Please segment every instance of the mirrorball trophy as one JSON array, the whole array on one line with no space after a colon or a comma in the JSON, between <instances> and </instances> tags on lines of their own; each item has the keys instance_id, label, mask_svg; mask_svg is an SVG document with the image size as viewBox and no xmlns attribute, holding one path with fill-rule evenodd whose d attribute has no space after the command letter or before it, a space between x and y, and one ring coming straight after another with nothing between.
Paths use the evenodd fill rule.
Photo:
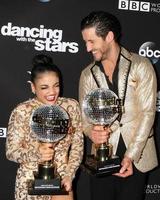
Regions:
<instances>
[{"instance_id":1,"label":"mirrorball trophy","mask_svg":"<svg viewBox=\"0 0 160 200\"><path fill-rule=\"evenodd\" d=\"M96 125L100 125L104 126L104 129L110 126L116 119L122 110L121 101L114 92L108 89L99 88L94 90L93 90L86 95L82 104L82 108L87 119L91 124ZM108 142L98 145L96 145L96 155L88 155L84 163L85 169L90 173L94 175L99 176L109 175L119 171L121 162L119 157L115 155L112 155L112 145L107 141Z\"/></svg>"},{"instance_id":2,"label":"mirrorball trophy","mask_svg":"<svg viewBox=\"0 0 160 200\"><path fill-rule=\"evenodd\" d=\"M61 139L65 137L68 131L69 121L69 116L65 110L61 107L57 105L50 106L48 105L43 105L36 109L32 114L30 124L33 131L36 137L40 142L45 143L53 143L53 145L56 145ZM38 172L34 172L34 180L30 180L28 186L29 184L28 193L31 195L48 195L69 194L62 188L61 187L61 181L59 176L55 174L55 164L54 166L52 159L51 161L47 161L38 164Z\"/></svg>"}]
</instances>

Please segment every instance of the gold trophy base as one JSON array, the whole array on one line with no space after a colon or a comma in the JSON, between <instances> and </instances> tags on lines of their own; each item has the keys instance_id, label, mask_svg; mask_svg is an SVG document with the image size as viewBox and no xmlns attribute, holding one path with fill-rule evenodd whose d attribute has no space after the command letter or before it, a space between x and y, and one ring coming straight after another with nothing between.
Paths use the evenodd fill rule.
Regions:
<instances>
[{"instance_id":1,"label":"gold trophy base","mask_svg":"<svg viewBox=\"0 0 160 200\"><path fill-rule=\"evenodd\" d=\"M119 171L121 167L121 161L119 157L117 156L113 156L107 160L103 161L101 161L97 160L95 156L93 155L88 155L85 161L83 166L85 171L88 171L86 172L92 175L99 176L104 176L111 175L117 172L119 172Z\"/></svg>"},{"instance_id":2,"label":"gold trophy base","mask_svg":"<svg viewBox=\"0 0 160 200\"><path fill-rule=\"evenodd\" d=\"M61 186L61 182L59 177L56 177L52 179L47 180L38 178L38 176L37 178L35 174L35 179L33 180L29 180L28 183L28 194L31 195L68 195L68 192L62 187Z\"/></svg>"}]
</instances>

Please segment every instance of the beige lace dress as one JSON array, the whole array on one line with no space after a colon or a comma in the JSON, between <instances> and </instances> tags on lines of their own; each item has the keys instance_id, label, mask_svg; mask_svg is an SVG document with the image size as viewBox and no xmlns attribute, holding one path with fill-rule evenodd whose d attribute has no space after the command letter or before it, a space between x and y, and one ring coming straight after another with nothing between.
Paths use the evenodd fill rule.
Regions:
<instances>
[{"instance_id":1,"label":"beige lace dress","mask_svg":"<svg viewBox=\"0 0 160 200\"><path fill-rule=\"evenodd\" d=\"M51 200L52 196L43 195L45 196L32 195L28 195L28 188L27 181L34 178L33 173L37 168L40 156L38 149L39 143L30 127L30 121L31 115L34 109L38 108L38 107L43 104L34 98L20 104L12 111L9 122L8 126L8 130L6 144L6 155L9 160L19 163L19 167L17 171L15 187L15 200ZM55 150L54 161L57 166L57 171L62 178L65 176L69 176L73 179L78 168L81 162L83 154L83 137L81 125L81 116L78 102L76 100L68 98L58 98L57 104L64 108L68 113L70 117L73 131L70 133L56 145Z\"/></svg>"}]
</instances>

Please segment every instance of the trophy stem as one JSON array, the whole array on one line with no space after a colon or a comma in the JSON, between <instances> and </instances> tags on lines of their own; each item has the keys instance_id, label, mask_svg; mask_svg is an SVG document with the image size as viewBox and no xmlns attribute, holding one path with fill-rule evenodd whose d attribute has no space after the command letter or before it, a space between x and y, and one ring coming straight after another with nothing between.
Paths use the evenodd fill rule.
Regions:
<instances>
[{"instance_id":1,"label":"trophy stem","mask_svg":"<svg viewBox=\"0 0 160 200\"><path fill-rule=\"evenodd\" d=\"M96 156L97 160L103 162L107 160L111 157L112 151L111 145L110 145L107 143L103 143L99 145L96 151Z\"/></svg>"},{"instance_id":2,"label":"trophy stem","mask_svg":"<svg viewBox=\"0 0 160 200\"><path fill-rule=\"evenodd\" d=\"M38 178L40 178L46 180L50 180L54 178L54 166L52 160L48 161L46 161L38 165Z\"/></svg>"}]
</instances>

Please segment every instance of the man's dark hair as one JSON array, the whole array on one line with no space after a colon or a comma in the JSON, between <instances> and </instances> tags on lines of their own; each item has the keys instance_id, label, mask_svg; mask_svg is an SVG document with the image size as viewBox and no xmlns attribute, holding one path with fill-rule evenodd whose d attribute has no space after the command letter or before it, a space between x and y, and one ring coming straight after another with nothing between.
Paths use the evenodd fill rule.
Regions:
<instances>
[{"instance_id":1,"label":"man's dark hair","mask_svg":"<svg viewBox=\"0 0 160 200\"><path fill-rule=\"evenodd\" d=\"M120 42L121 32L121 25L118 19L113 15L107 12L103 11L93 11L81 21L81 29L82 31L87 28L95 27L97 36L99 36L103 38L104 40L107 35L109 31L111 31L113 32L115 41L119 43Z\"/></svg>"}]
</instances>

